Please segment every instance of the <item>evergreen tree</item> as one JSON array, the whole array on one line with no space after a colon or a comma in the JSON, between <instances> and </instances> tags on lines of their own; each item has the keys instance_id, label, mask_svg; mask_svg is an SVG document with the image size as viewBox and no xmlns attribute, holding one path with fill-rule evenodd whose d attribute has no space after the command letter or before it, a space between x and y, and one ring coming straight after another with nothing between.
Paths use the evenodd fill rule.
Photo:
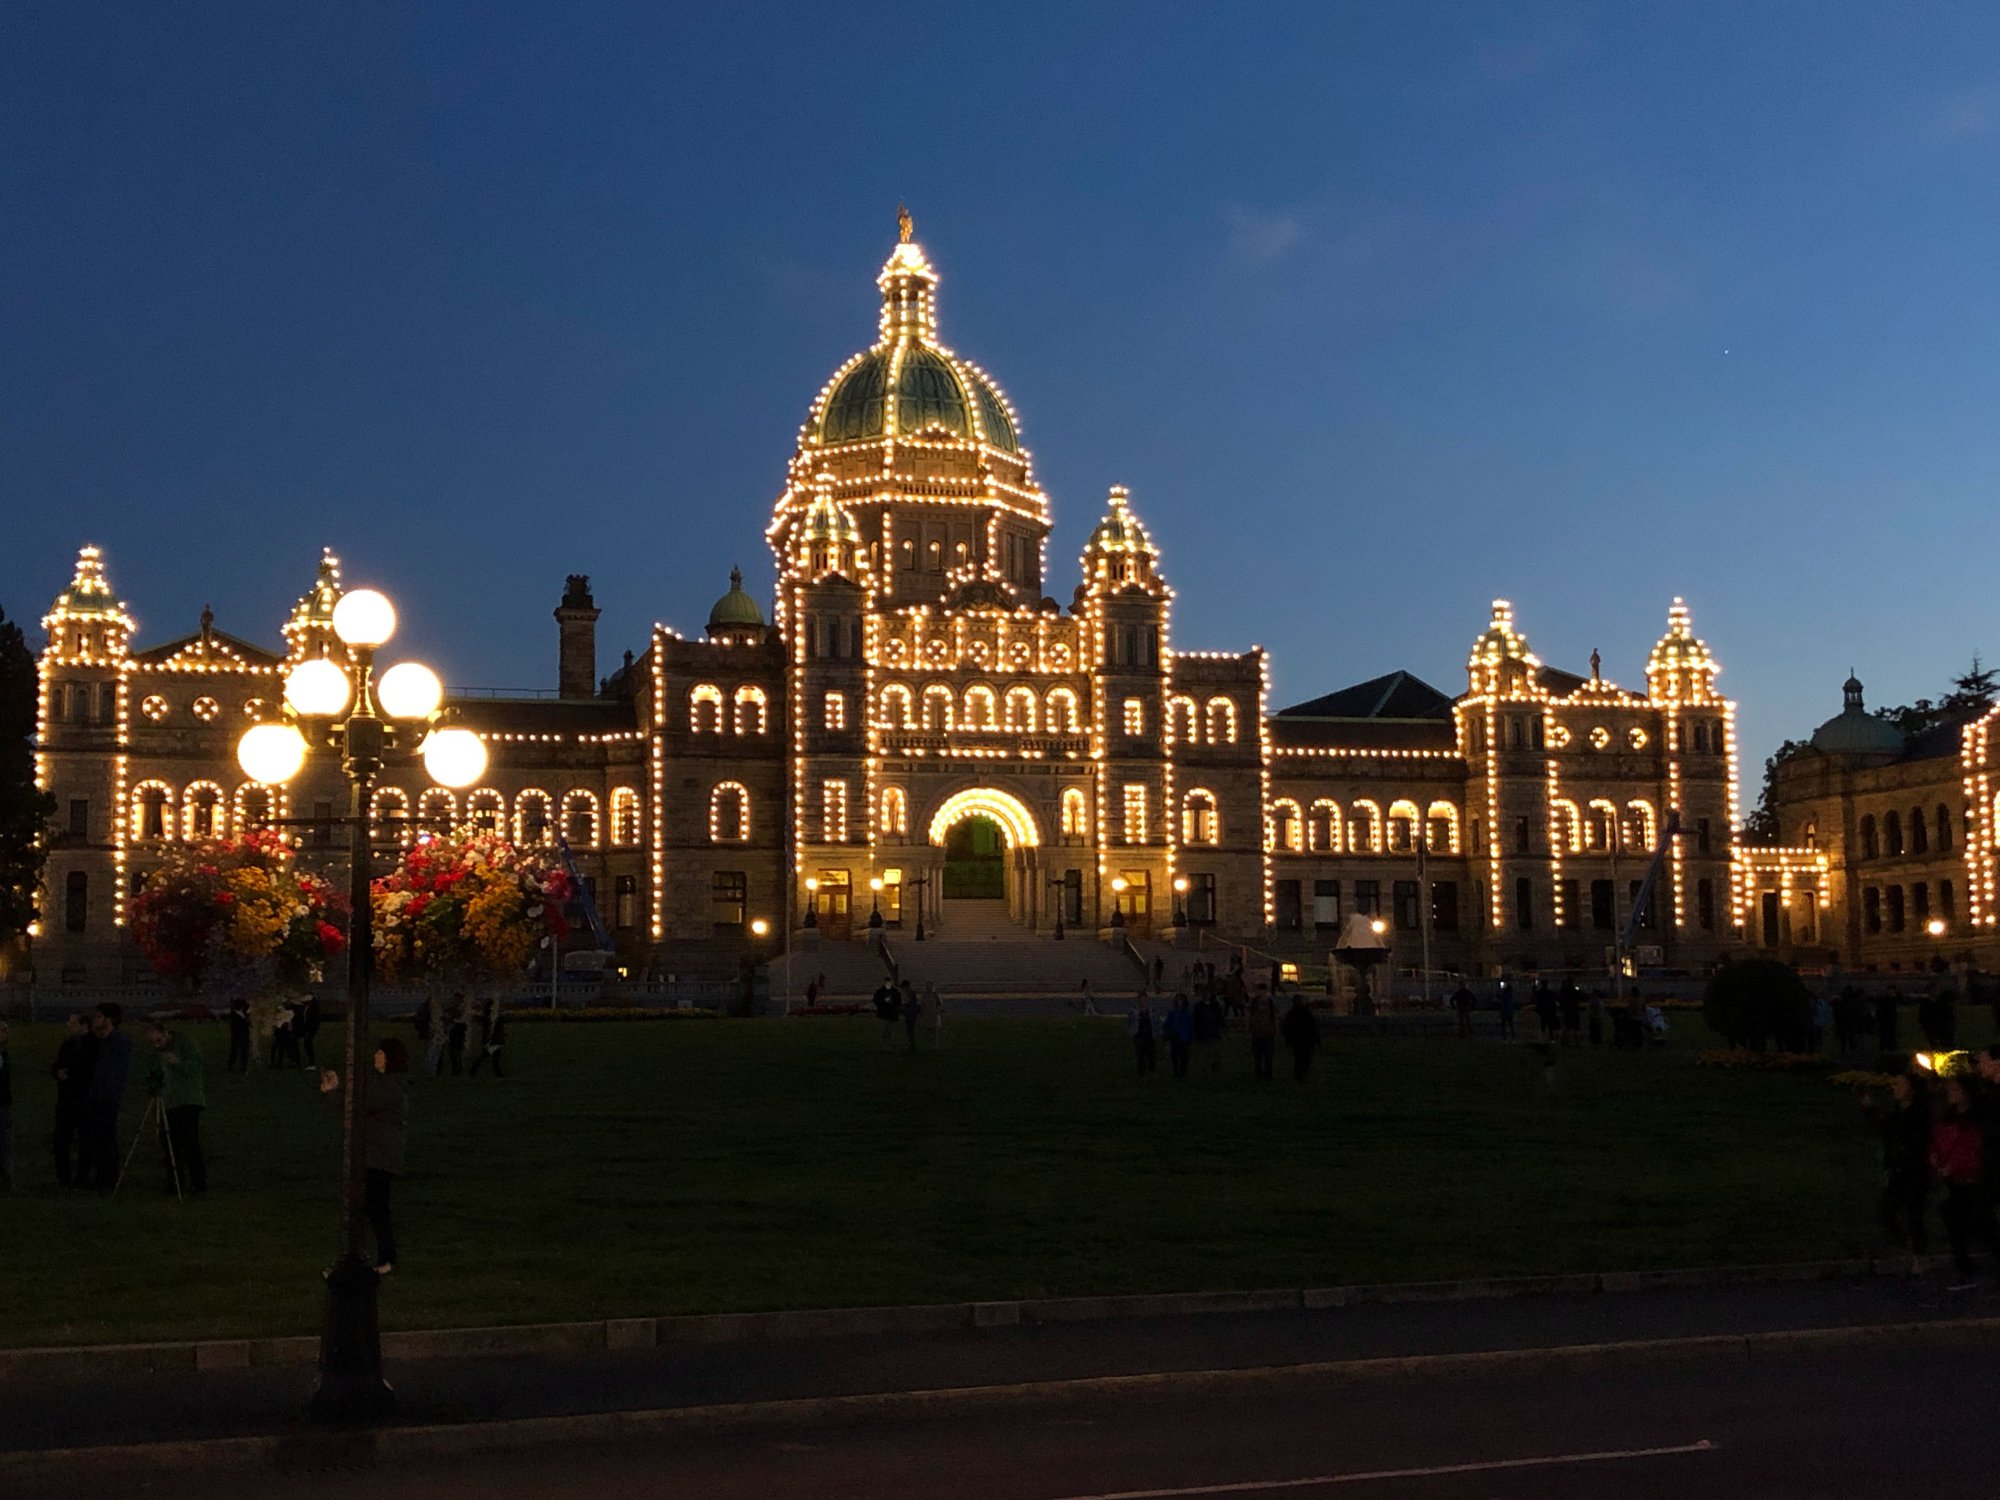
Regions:
<instances>
[{"instance_id":1,"label":"evergreen tree","mask_svg":"<svg viewBox=\"0 0 2000 1500\"><path fill-rule=\"evenodd\" d=\"M1956 720L1967 721L1982 716L1992 709L1996 696L2000 696L2000 672L1984 666L1979 656L1974 654L1969 670L1954 680L1953 689L1940 706L1945 713Z\"/></svg>"},{"instance_id":2,"label":"evergreen tree","mask_svg":"<svg viewBox=\"0 0 2000 1500\"><path fill-rule=\"evenodd\" d=\"M1781 844L1782 831L1776 809L1778 770L1785 762L1808 748L1808 741L1787 739L1766 762L1762 787L1757 804L1743 820L1740 835L1745 844L1769 847Z\"/></svg>"},{"instance_id":3,"label":"evergreen tree","mask_svg":"<svg viewBox=\"0 0 2000 1500\"><path fill-rule=\"evenodd\" d=\"M40 879L44 860L43 833L54 808L54 799L35 786L33 745L38 689L36 662L20 628L0 612L0 946L17 941L37 915Z\"/></svg>"}]
</instances>

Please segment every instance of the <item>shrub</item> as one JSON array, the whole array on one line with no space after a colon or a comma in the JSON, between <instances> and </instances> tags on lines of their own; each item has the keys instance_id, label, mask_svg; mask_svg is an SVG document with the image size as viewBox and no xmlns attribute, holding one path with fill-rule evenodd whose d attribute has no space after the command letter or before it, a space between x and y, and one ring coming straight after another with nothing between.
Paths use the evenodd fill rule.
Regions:
<instances>
[{"instance_id":1,"label":"shrub","mask_svg":"<svg viewBox=\"0 0 2000 1500\"><path fill-rule=\"evenodd\" d=\"M1715 974L1708 983L1702 1006L1705 1023L1734 1046L1761 1052L1773 1041L1780 1051L1802 1053L1810 1050L1812 1023L1812 995L1794 969L1782 962L1769 959L1751 959L1729 964Z\"/></svg>"}]
</instances>

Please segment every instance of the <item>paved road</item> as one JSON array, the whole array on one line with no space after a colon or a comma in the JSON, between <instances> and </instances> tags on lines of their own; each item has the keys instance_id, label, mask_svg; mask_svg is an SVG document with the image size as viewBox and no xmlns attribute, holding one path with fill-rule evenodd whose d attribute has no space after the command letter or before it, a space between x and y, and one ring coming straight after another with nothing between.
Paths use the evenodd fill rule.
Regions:
<instances>
[{"instance_id":1,"label":"paved road","mask_svg":"<svg viewBox=\"0 0 2000 1500\"><path fill-rule=\"evenodd\" d=\"M349 1496L364 1500L525 1500L529 1497L695 1496L726 1500L808 1495L829 1500L1092 1500L1185 1497L1365 1496L1393 1500L1661 1500L1791 1500L1811 1496L1982 1497L2000 1494L2000 1390L1989 1349L1952 1345L1926 1350L1862 1344L1803 1355L1616 1360L1600 1366L1342 1386L1301 1379L1180 1396L1089 1395L1033 1410L933 1419L914 1409L906 1419L524 1457L491 1457L361 1474L248 1475L132 1487L162 1500Z\"/></svg>"}]
</instances>

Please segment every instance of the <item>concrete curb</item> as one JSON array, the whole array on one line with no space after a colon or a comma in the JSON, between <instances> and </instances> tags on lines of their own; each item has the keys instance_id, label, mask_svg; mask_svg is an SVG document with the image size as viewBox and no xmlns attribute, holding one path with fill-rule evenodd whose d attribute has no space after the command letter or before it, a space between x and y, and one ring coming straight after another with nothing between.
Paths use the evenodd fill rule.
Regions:
<instances>
[{"instance_id":1,"label":"concrete curb","mask_svg":"<svg viewBox=\"0 0 2000 1500\"><path fill-rule=\"evenodd\" d=\"M1333 1308L1378 1303L1487 1299L1539 1294L1619 1293L1651 1289L1775 1284L1908 1274L1910 1258L1878 1259L1271 1290L1065 1297L901 1306L733 1313L391 1332L383 1334L384 1359L401 1361L499 1354L559 1354L773 1340L931 1332L1119 1319ZM318 1339L303 1337L0 1349L0 1381L87 1380L104 1374L221 1370L311 1364L317 1357ZM1949 1257L1935 1256L1920 1263L1928 1271L1942 1270Z\"/></svg>"},{"instance_id":2,"label":"concrete curb","mask_svg":"<svg viewBox=\"0 0 2000 1500\"><path fill-rule=\"evenodd\" d=\"M1756 1358L1861 1344L1914 1347L2000 1342L1998 1317L1427 1355L1094 1377L1024 1383L528 1418L512 1420L0 1453L0 1492L47 1479L101 1479L135 1473L364 1470L476 1455L669 1438L685 1433L717 1434L966 1414L1050 1405L1088 1395L1129 1399L1274 1385L1302 1379L1381 1382L1482 1374L1501 1369L1580 1369L1632 1360Z\"/></svg>"}]
</instances>

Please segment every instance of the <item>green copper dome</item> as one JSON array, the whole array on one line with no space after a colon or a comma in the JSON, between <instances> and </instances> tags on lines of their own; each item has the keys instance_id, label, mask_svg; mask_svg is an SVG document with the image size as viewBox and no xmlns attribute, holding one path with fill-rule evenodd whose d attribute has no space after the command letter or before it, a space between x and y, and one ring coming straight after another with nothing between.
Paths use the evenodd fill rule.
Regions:
<instances>
[{"instance_id":1,"label":"green copper dome","mask_svg":"<svg viewBox=\"0 0 2000 1500\"><path fill-rule=\"evenodd\" d=\"M995 449L1018 454L1018 439L1003 399L982 372L953 359L933 346L910 341L871 349L843 375L827 397L816 432L820 442L830 444L877 439L889 435L892 413L895 434L912 435L938 428L963 439L982 440Z\"/></svg>"},{"instance_id":2,"label":"green copper dome","mask_svg":"<svg viewBox=\"0 0 2000 1500\"><path fill-rule=\"evenodd\" d=\"M711 633L721 629L763 628L765 622L760 608L754 599L743 590L741 569L733 568L730 575L731 589L717 601L711 610L708 626Z\"/></svg>"}]
</instances>

